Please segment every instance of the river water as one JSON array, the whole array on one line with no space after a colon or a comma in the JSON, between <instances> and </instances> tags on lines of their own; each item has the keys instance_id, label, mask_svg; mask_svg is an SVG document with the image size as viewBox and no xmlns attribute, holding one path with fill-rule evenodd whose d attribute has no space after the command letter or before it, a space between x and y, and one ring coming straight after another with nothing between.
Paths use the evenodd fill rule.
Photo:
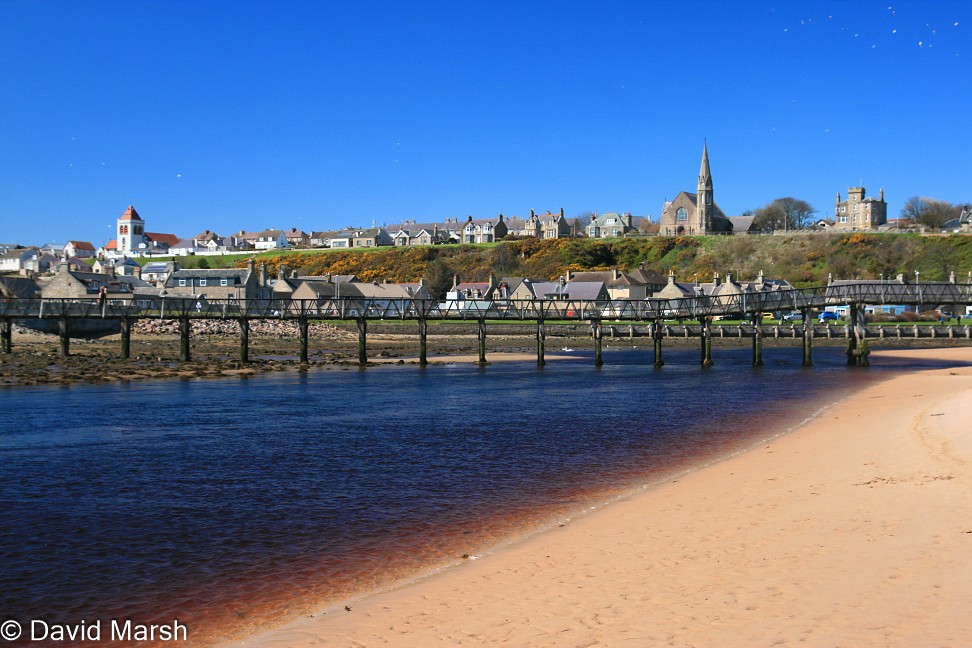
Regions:
<instances>
[{"instance_id":1,"label":"river water","mask_svg":"<svg viewBox=\"0 0 972 648\"><path fill-rule=\"evenodd\" d=\"M847 369L840 349L816 349L813 368L800 368L800 348L768 349L766 367L751 368L749 349L718 350L715 367L699 368L697 350L667 350L665 368L655 370L649 350L605 351L605 367L595 368L589 353L539 369L533 363L379 368L281 373L250 378L12 389L2 390L3 415L0 428L0 613L26 627L31 619L60 624L127 619L146 624L178 621L188 628L189 645L206 645L245 634L433 566L483 552L507 538L536 529L598 503L738 451L797 426L824 407L905 367ZM27 632L11 645L26 645Z\"/></svg>"}]
</instances>

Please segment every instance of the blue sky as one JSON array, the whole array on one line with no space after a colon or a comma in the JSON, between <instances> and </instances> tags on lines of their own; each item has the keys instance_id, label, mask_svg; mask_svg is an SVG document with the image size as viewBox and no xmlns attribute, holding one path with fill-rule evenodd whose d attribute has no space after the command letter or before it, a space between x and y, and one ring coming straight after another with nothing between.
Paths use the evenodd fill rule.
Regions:
<instances>
[{"instance_id":1,"label":"blue sky","mask_svg":"<svg viewBox=\"0 0 972 648\"><path fill-rule=\"evenodd\" d=\"M695 192L704 138L708 143L716 202L731 216L783 196L795 196L832 215L836 194L862 182L871 196L883 188L892 215L914 194L957 202L972 201L972 2L498 2L72 2L0 0L0 241L39 245L79 238L101 246L113 237L115 220L132 203L153 231L189 237L207 228L223 235L272 227L324 230L356 225L524 215L536 211L625 211L657 219L663 202L683 190Z\"/></svg>"}]
</instances>

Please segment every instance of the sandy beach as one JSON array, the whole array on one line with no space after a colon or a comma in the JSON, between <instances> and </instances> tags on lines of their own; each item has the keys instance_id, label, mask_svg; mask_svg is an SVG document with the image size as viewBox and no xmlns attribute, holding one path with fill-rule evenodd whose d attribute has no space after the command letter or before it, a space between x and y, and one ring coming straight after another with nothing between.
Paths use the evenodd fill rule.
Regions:
<instances>
[{"instance_id":1,"label":"sandy beach","mask_svg":"<svg viewBox=\"0 0 972 648\"><path fill-rule=\"evenodd\" d=\"M469 645L548 646L971 646L972 642L972 436L967 420L972 408L972 365L972 348L875 351L885 358L940 358L955 362L958 368L923 370L896 377L848 398L799 429L733 457L656 486L479 557L472 557L431 575L328 608L274 630L227 645L238 646L424 646Z\"/></svg>"}]
</instances>

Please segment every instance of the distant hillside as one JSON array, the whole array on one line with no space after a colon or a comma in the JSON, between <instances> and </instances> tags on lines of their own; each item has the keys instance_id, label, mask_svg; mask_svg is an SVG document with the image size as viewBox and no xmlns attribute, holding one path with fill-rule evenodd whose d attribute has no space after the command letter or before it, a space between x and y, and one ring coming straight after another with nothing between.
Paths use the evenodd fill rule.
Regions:
<instances>
[{"instance_id":1,"label":"distant hillside","mask_svg":"<svg viewBox=\"0 0 972 648\"><path fill-rule=\"evenodd\" d=\"M353 274L363 281L409 282L425 276L436 292L441 292L457 273L463 281L485 281L491 271L497 276L528 276L555 279L567 270L635 269L641 264L666 276L672 268L679 280L693 279L696 272L700 281L710 281L714 273L731 273L735 278L752 279L762 270L767 278L784 278L799 287L825 284L830 273L837 279L892 277L901 272L912 278L917 269L922 280L946 280L953 270L964 283L972 266L972 235L924 236L913 234L818 234L810 235L711 237L659 237L608 240L566 239L543 241L533 238L484 246L471 245L381 249L364 251L316 251L262 253L257 260L266 263L269 277L275 276L279 265L284 264L303 275ZM244 268L246 260L239 260L236 265Z\"/></svg>"}]
</instances>

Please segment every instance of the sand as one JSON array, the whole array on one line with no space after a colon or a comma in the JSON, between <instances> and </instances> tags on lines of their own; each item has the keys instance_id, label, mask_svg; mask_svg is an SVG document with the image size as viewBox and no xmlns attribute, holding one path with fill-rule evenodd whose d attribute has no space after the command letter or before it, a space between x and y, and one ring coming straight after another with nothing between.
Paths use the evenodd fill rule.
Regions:
<instances>
[{"instance_id":1,"label":"sand","mask_svg":"<svg viewBox=\"0 0 972 648\"><path fill-rule=\"evenodd\" d=\"M891 379L847 399L793 433L574 519L565 524L419 579L334 606L280 628L230 644L249 647L352 646L422 647L463 645L516 646L972 646L972 409L972 365L972 348L874 352L885 356L953 359L959 368L926 370Z\"/></svg>"}]
</instances>

